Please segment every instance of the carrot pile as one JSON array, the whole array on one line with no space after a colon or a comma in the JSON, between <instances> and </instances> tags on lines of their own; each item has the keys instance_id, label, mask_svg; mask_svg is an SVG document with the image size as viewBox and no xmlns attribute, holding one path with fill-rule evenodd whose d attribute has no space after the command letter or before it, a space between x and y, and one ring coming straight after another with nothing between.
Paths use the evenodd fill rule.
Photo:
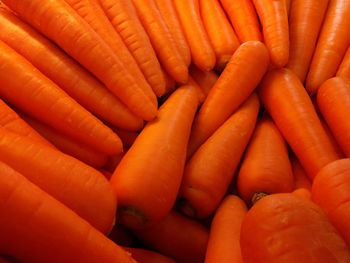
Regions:
<instances>
[{"instance_id":1,"label":"carrot pile","mask_svg":"<svg viewBox=\"0 0 350 263\"><path fill-rule=\"evenodd\" d=\"M47 263L233 263L344 263L350 261L350 0L28 0L0 0L0 262Z\"/></svg>"}]
</instances>

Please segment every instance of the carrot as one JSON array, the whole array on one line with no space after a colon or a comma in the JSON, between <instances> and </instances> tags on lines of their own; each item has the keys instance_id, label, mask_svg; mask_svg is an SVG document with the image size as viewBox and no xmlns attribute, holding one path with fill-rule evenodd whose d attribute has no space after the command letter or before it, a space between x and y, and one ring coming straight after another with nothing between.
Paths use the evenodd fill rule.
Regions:
<instances>
[{"instance_id":1,"label":"carrot","mask_svg":"<svg viewBox=\"0 0 350 263\"><path fill-rule=\"evenodd\" d=\"M244 263L241 255L240 240L240 234L241 224L247 212L247 208L244 202L239 197L232 195L227 195L216 211L211 225L207 248L206 252L205 263L233 263L231 262L240 263Z\"/></svg>"},{"instance_id":2,"label":"carrot","mask_svg":"<svg viewBox=\"0 0 350 263\"><path fill-rule=\"evenodd\" d=\"M300 163L297 159L296 157L293 157L291 162L292 166L293 173L294 177L294 181L295 189L299 189L303 188L306 189L311 190L311 182L307 175L305 171L302 167Z\"/></svg>"},{"instance_id":3,"label":"carrot","mask_svg":"<svg viewBox=\"0 0 350 263\"><path fill-rule=\"evenodd\" d=\"M138 85L132 74L125 69L123 64L120 59L116 56L108 46L86 22L63 0L50 0L43 2L40 0L7 0L2 1L11 8L21 18L33 26L56 43L71 56L95 75L124 103L128 106L130 110L138 116L146 120L150 120L154 119L157 113L157 109Z\"/></svg>"},{"instance_id":4,"label":"carrot","mask_svg":"<svg viewBox=\"0 0 350 263\"><path fill-rule=\"evenodd\" d=\"M200 10L203 23L211 43L214 51L216 55L216 66L217 70L221 72L229 61L233 54L240 44L235 33L222 8L220 4L219 0L200 0Z\"/></svg>"},{"instance_id":5,"label":"carrot","mask_svg":"<svg viewBox=\"0 0 350 263\"><path fill-rule=\"evenodd\" d=\"M0 162L0 211L1 215L0 220L0 230L1 234L0 241L0 251L18 258L21 262L36 263L60 263L64 262L68 263L79 262L93 263L102 262L118 263L122 262L129 263L136 263L129 254L108 239L100 232L94 228L87 222L61 203L29 181L22 175Z\"/></svg>"},{"instance_id":6,"label":"carrot","mask_svg":"<svg viewBox=\"0 0 350 263\"><path fill-rule=\"evenodd\" d=\"M290 13L292 2L292 0L287 0L285 1L286 3L286 7L288 16L288 18Z\"/></svg>"},{"instance_id":7,"label":"carrot","mask_svg":"<svg viewBox=\"0 0 350 263\"><path fill-rule=\"evenodd\" d=\"M188 218L172 210L165 219L161 221L157 224L149 228L134 231L135 235L148 246L165 255L173 258L180 263L200 263L204 261L207 243L209 234L207 229L197 221Z\"/></svg>"},{"instance_id":8,"label":"carrot","mask_svg":"<svg viewBox=\"0 0 350 263\"><path fill-rule=\"evenodd\" d=\"M346 32L350 26L349 15L350 17L350 2L347 0L332 0L329 5L317 44L306 81L306 88L310 94L315 94L321 84L328 79L334 76L343 58L350 43L350 35Z\"/></svg>"},{"instance_id":9,"label":"carrot","mask_svg":"<svg viewBox=\"0 0 350 263\"><path fill-rule=\"evenodd\" d=\"M130 148L133 144L137 138L139 134L140 133L134 132L132 132L112 127L112 129L121 139L125 148Z\"/></svg>"},{"instance_id":10,"label":"carrot","mask_svg":"<svg viewBox=\"0 0 350 263\"><path fill-rule=\"evenodd\" d=\"M188 44L190 48L192 58L192 62L199 68L204 71L208 71L214 68L216 62L216 58L215 53L206 32L201 18L199 6L199 0L173 0L174 4L181 24L185 34Z\"/></svg>"},{"instance_id":11,"label":"carrot","mask_svg":"<svg viewBox=\"0 0 350 263\"><path fill-rule=\"evenodd\" d=\"M320 208L310 201L291 193L285 193L281 194L275 194L265 197L255 204L248 212L242 223L241 234L241 244L243 260L246 263L281 263L293 263L297 262L304 263L350 262L350 252L345 242Z\"/></svg>"},{"instance_id":12,"label":"carrot","mask_svg":"<svg viewBox=\"0 0 350 263\"><path fill-rule=\"evenodd\" d=\"M349 47L346 52L340 65L337 71L336 76L344 78L350 78L350 47Z\"/></svg>"},{"instance_id":13,"label":"carrot","mask_svg":"<svg viewBox=\"0 0 350 263\"><path fill-rule=\"evenodd\" d=\"M281 68L285 66L288 62L289 56L289 33L288 18L285 0L253 0L256 9L262 25L264 40L269 51L271 62L273 67Z\"/></svg>"},{"instance_id":14,"label":"carrot","mask_svg":"<svg viewBox=\"0 0 350 263\"><path fill-rule=\"evenodd\" d=\"M198 98L196 90L192 85L179 87L166 101L159 110L157 119L147 124L119 164L110 181L118 197L119 206L118 211L119 221L124 225L130 228L143 228L156 223L165 217L174 204L181 180L185 162L187 144L193 119L198 105Z\"/></svg>"},{"instance_id":15,"label":"carrot","mask_svg":"<svg viewBox=\"0 0 350 263\"><path fill-rule=\"evenodd\" d=\"M252 205L256 196L262 193L270 194L287 192L291 192L294 187L294 183L292 169L288 154L288 150L285 141L277 128L270 118L266 116L259 120L244 156L242 164L237 177L237 188L240 196L248 205Z\"/></svg>"},{"instance_id":16,"label":"carrot","mask_svg":"<svg viewBox=\"0 0 350 263\"><path fill-rule=\"evenodd\" d=\"M249 41L262 41L263 39L258 19L255 8L251 0L220 0L223 7L228 15L239 40L242 43Z\"/></svg>"},{"instance_id":17,"label":"carrot","mask_svg":"<svg viewBox=\"0 0 350 263\"><path fill-rule=\"evenodd\" d=\"M137 248L124 247L124 249L130 253L131 253L132 257L139 263L176 263L175 260L172 259L168 257L164 256L159 253L149 250Z\"/></svg>"},{"instance_id":18,"label":"carrot","mask_svg":"<svg viewBox=\"0 0 350 263\"><path fill-rule=\"evenodd\" d=\"M209 93L209 92L216 82L218 80L219 76L213 71L202 71L196 67L195 66L191 66L190 69L190 75L194 80L201 88L205 95L206 97Z\"/></svg>"},{"instance_id":19,"label":"carrot","mask_svg":"<svg viewBox=\"0 0 350 263\"><path fill-rule=\"evenodd\" d=\"M190 76L189 76L188 80L187 85L190 85L194 87L197 91L197 93L199 100L200 105L205 101L206 97L206 96L203 90L202 91L202 87L198 85L196 81Z\"/></svg>"},{"instance_id":20,"label":"carrot","mask_svg":"<svg viewBox=\"0 0 350 263\"><path fill-rule=\"evenodd\" d=\"M329 0L321 0L316 3L312 0L293 0L291 3L291 10L289 20L289 36L290 40L289 59L288 63L286 67L292 70L300 79L302 83L304 83L312 58L317 42L318 35L319 35L327 8Z\"/></svg>"},{"instance_id":21,"label":"carrot","mask_svg":"<svg viewBox=\"0 0 350 263\"><path fill-rule=\"evenodd\" d=\"M323 166L339 158L337 152L323 128L318 116L308 95L297 76L291 71L287 69L274 70L267 74L261 84L259 91L260 97L265 107L270 114L284 138L289 144L309 176L311 180Z\"/></svg>"},{"instance_id":22,"label":"carrot","mask_svg":"<svg viewBox=\"0 0 350 263\"><path fill-rule=\"evenodd\" d=\"M210 91L198 114L195 119L191 133L188 151L188 157L191 157L201 144L214 133L217 128L221 126L234 111L246 100L256 87L267 70L268 62L268 51L263 43L255 41L250 41L241 45L235 52L230 61L221 75Z\"/></svg>"},{"instance_id":23,"label":"carrot","mask_svg":"<svg viewBox=\"0 0 350 263\"><path fill-rule=\"evenodd\" d=\"M259 110L259 102L256 94L254 92L249 99L210 137L199 148L187 163L185 169L179 194L179 206L182 212L189 216L199 218L204 218L212 214L219 205L225 194L242 157L245 148L253 132Z\"/></svg>"},{"instance_id":24,"label":"carrot","mask_svg":"<svg viewBox=\"0 0 350 263\"><path fill-rule=\"evenodd\" d=\"M162 69L165 80L166 84L166 94L172 93L176 88L176 84L175 80L171 77L170 77L168 73L163 70Z\"/></svg>"},{"instance_id":25,"label":"carrot","mask_svg":"<svg viewBox=\"0 0 350 263\"><path fill-rule=\"evenodd\" d=\"M72 157L52 148L36 142L26 137L20 136L0 127L0 160L22 174L39 187L70 208L83 218L90 222L91 224L102 232L108 232L111 228L115 216L116 202L112 189L104 176L91 167L79 161Z\"/></svg>"},{"instance_id":26,"label":"carrot","mask_svg":"<svg viewBox=\"0 0 350 263\"><path fill-rule=\"evenodd\" d=\"M69 134L73 138L90 146L95 149L108 154L119 153L122 149L122 144L118 136L112 132L109 128L87 111L44 75L31 64L0 40L0 77L0 96L22 110L53 127L65 134Z\"/></svg>"},{"instance_id":27,"label":"carrot","mask_svg":"<svg viewBox=\"0 0 350 263\"><path fill-rule=\"evenodd\" d=\"M310 190L312 189L302 188L297 188L299 189L295 189L292 193L293 194L300 197L305 199L307 200L311 200L311 194Z\"/></svg>"},{"instance_id":28,"label":"carrot","mask_svg":"<svg viewBox=\"0 0 350 263\"><path fill-rule=\"evenodd\" d=\"M333 132L330 129L328 125L324 119L323 118L322 114L319 111L318 114L322 125L332 144L337 153L340 158L344 158L345 156L345 155L334 136ZM316 99L316 104L317 102L317 97ZM314 98L315 100L315 97ZM315 107L315 104L314 105Z\"/></svg>"}]
</instances>

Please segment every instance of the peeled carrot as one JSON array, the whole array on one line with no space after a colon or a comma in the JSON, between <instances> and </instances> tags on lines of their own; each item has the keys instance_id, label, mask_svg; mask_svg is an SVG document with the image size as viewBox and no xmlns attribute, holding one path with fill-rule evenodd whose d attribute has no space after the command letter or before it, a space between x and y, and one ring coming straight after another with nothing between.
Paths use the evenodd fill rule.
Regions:
<instances>
[{"instance_id":1,"label":"peeled carrot","mask_svg":"<svg viewBox=\"0 0 350 263\"><path fill-rule=\"evenodd\" d=\"M291 147L309 176L311 180L323 166L339 158L337 152L323 128L318 116L308 95L297 76L291 71L287 69L280 69L269 72L265 77L260 86L259 93L261 99L265 107L270 114L283 136Z\"/></svg>"},{"instance_id":2,"label":"peeled carrot","mask_svg":"<svg viewBox=\"0 0 350 263\"><path fill-rule=\"evenodd\" d=\"M211 89L214 85L218 79L220 77L213 71L203 71L194 66L191 66L190 69L190 75L201 88L205 95L206 96L208 95Z\"/></svg>"},{"instance_id":3,"label":"peeled carrot","mask_svg":"<svg viewBox=\"0 0 350 263\"><path fill-rule=\"evenodd\" d=\"M165 256L153 251L144 249L124 247L124 249L130 253L131 253L132 257L139 263L176 263L176 261L171 258Z\"/></svg>"},{"instance_id":4,"label":"peeled carrot","mask_svg":"<svg viewBox=\"0 0 350 263\"><path fill-rule=\"evenodd\" d=\"M299 189L304 188L310 190L311 190L311 186L312 184L304 169L302 167L300 163L297 159L296 157L293 157L291 162L292 166L293 173L294 177L294 183L295 189Z\"/></svg>"},{"instance_id":5,"label":"peeled carrot","mask_svg":"<svg viewBox=\"0 0 350 263\"><path fill-rule=\"evenodd\" d=\"M350 78L350 47L349 47L346 52L340 65L336 74L336 76L344 78Z\"/></svg>"},{"instance_id":6,"label":"peeled carrot","mask_svg":"<svg viewBox=\"0 0 350 263\"><path fill-rule=\"evenodd\" d=\"M346 50L350 44L350 34L347 33L350 23L349 16L350 18L350 1L346 0L332 0L329 5L314 54L306 82L306 88L310 94L315 94L321 84L328 79L334 76L345 54Z\"/></svg>"},{"instance_id":7,"label":"peeled carrot","mask_svg":"<svg viewBox=\"0 0 350 263\"><path fill-rule=\"evenodd\" d=\"M256 41L250 41L241 45L235 52L230 61L221 75L210 91L198 114L195 119L191 133L188 151L188 158L192 155L204 141L212 135L218 127L223 124L232 113L246 100L256 87L265 73L269 62L268 51L263 43Z\"/></svg>"}]
</instances>

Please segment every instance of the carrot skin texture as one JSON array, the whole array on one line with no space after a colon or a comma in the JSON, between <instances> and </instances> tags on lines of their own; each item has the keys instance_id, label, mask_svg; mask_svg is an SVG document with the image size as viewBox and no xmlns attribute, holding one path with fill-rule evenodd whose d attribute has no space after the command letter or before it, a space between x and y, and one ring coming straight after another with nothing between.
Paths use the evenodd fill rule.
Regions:
<instances>
[{"instance_id":1,"label":"carrot skin texture","mask_svg":"<svg viewBox=\"0 0 350 263\"><path fill-rule=\"evenodd\" d=\"M139 248L135 248L123 247L126 251L130 252L133 258L139 263L176 263L176 261L169 257L167 257L159 253L149 250Z\"/></svg>"},{"instance_id":2,"label":"carrot skin texture","mask_svg":"<svg viewBox=\"0 0 350 263\"><path fill-rule=\"evenodd\" d=\"M336 74L337 77L340 77L349 79L350 77L350 48L348 48L346 52L340 65Z\"/></svg>"}]
</instances>

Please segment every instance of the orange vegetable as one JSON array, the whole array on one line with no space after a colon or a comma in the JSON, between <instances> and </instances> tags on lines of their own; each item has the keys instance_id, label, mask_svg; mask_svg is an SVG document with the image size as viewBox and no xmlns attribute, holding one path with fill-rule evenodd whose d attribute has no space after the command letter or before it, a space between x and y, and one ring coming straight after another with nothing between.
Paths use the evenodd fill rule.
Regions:
<instances>
[{"instance_id":1,"label":"orange vegetable","mask_svg":"<svg viewBox=\"0 0 350 263\"><path fill-rule=\"evenodd\" d=\"M211 89L214 85L218 79L220 77L213 71L203 71L194 66L191 66L190 69L190 75L194 80L201 88L205 95L206 96L208 95Z\"/></svg>"},{"instance_id":2,"label":"orange vegetable","mask_svg":"<svg viewBox=\"0 0 350 263\"><path fill-rule=\"evenodd\" d=\"M125 250L131 253L132 257L139 263L176 263L175 260L174 260L159 253L149 250L137 248L134 248L124 247Z\"/></svg>"},{"instance_id":3,"label":"orange vegetable","mask_svg":"<svg viewBox=\"0 0 350 263\"><path fill-rule=\"evenodd\" d=\"M293 157L291 162L293 171L295 189L299 189L303 188L306 189L311 190L311 186L312 184L304 169L302 167L300 163L297 159L296 157Z\"/></svg>"},{"instance_id":4,"label":"orange vegetable","mask_svg":"<svg viewBox=\"0 0 350 263\"><path fill-rule=\"evenodd\" d=\"M346 52L340 65L336 74L336 76L344 78L350 78L350 47L349 47Z\"/></svg>"},{"instance_id":5,"label":"orange vegetable","mask_svg":"<svg viewBox=\"0 0 350 263\"><path fill-rule=\"evenodd\" d=\"M302 188L297 188L299 189L295 189L292 193L297 196L298 196L307 200L311 200L311 192L310 190L312 189Z\"/></svg>"}]
</instances>

